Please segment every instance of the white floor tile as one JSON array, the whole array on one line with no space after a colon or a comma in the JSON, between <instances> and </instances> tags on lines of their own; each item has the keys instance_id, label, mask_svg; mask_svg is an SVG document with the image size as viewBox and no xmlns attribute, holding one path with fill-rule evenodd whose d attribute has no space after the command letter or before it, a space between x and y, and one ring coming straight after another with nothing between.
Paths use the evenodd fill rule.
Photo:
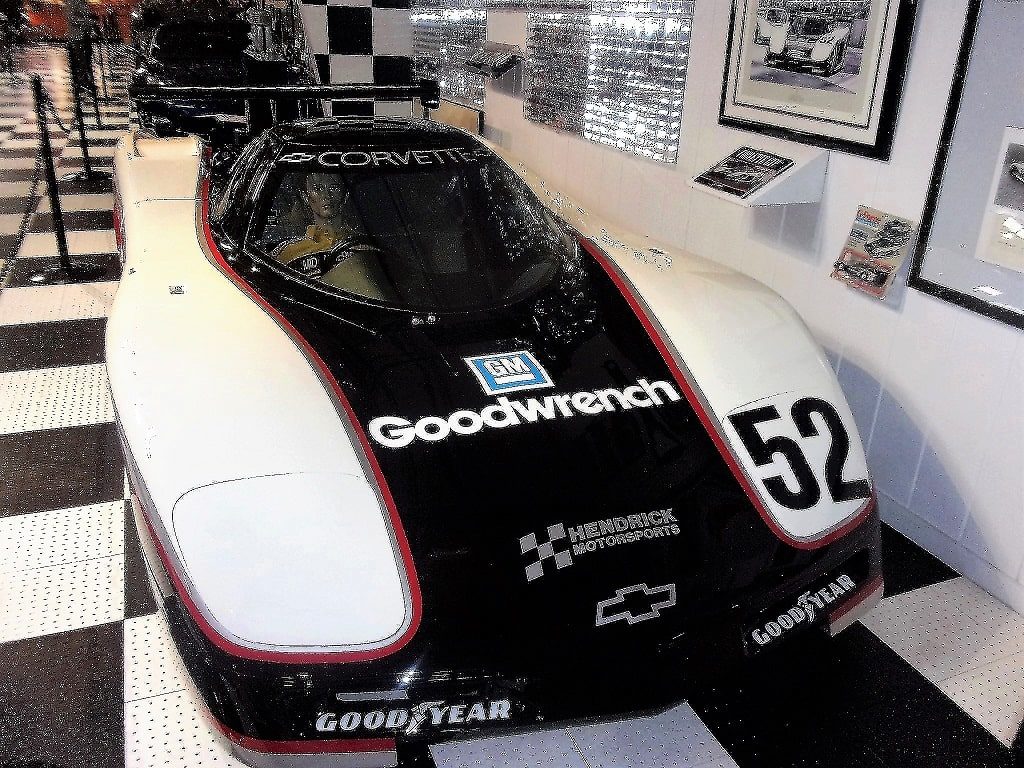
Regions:
<instances>
[{"instance_id":1,"label":"white floor tile","mask_svg":"<svg viewBox=\"0 0 1024 768\"><path fill-rule=\"evenodd\" d=\"M0 145L0 149L30 149L37 148L40 146L38 139L12 138L5 141Z\"/></svg>"},{"instance_id":2,"label":"white floor tile","mask_svg":"<svg viewBox=\"0 0 1024 768\"><path fill-rule=\"evenodd\" d=\"M586 761L574 745L568 731L561 728L528 733L436 744L430 746L431 754L438 768L588 768Z\"/></svg>"},{"instance_id":3,"label":"white floor tile","mask_svg":"<svg viewBox=\"0 0 1024 768\"><path fill-rule=\"evenodd\" d=\"M116 501L66 509L16 515L0 519L0 573L9 573L124 554L124 501Z\"/></svg>"},{"instance_id":4,"label":"white floor tile","mask_svg":"<svg viewBox=\"0 0 1024 768\"><path fill-rule=\"evenodd\" d=\"M8 235L17 234L20 230L21 223L24 217L20 212L13 214L4 214L0 215L0 235Z\"/></svg>"},{"instance_id":5,"label":"white floor tile","mask_svg":"<svg viewBox=\"0 0 1024 768\"><path fill-rule=\"evenodd\" d=\"M61 210L65 212L90 210L113 210L113 194L79 194L77 195L62 195L60 199ZM44 196L36 208L37 212L48 212L50 208L49 199Z\"/></svg>"},{"instance_id":6,"label":"white floor tile","mask_svg":"<svg viewBox=\"0 0 1024 768\"><path fill-rule=\"evenodd\" d=\"M554 728L521 734L498 736L432 745L431 752L439 768L670 768L736 768L736 764L689 705L683 704L658 715L625 719L613 722L566 728Z\"/></svg>"},{"instance_id":7,"label":"white floor tile","mask_svg":"<svg viewBox=\"0 0 1024 768\"><path fill-rule=\"evenodd\" d=\"M125 768L244 768L244 764L231 756L222 740L208 723L189 690L141 699L125 704Z\"/></svg>"},{"instance_id":8,"label":"white floor tile","mask_svg":"<svg viewBox=\"0 0 1024 768\"><path fill-rule=\"evenodd\" d=\"M114 416L105 364L98 364L0 373L0 403L4 404L0 414L0 434L11 434L39 430L113 422Z\"/></svg>"},{"instance_id":9,"label":"white floor tile","mask_svg":"<svg viewBox=\"0 0 1024 768\"><path fill-rule=\"evenodd\" d=\"M173 643L164 613L159 611L153 614L129 619L124 622L124 697L127 702L189 689L191 684L177 648Z\"/></svg>"},{"instance_id":10,"label":"white floor tile","mask_svg":"<svg viewBox=\"0 0 1024 768\"><path fill-rule=\"evenodd\" d=\"M88 132L88 139L111 138L119 138L127 132L120 129L90 129Z\"/></svg>"},{"instance_id":11,"label":"white floor tile","mask_svg":"<svg viewBox=\"0 0 1024 768\"><path fill-rule=\"evenodd\" d=\"M88 254L111 253L116 251L116 241L113 230L93 230L89 231L67 231L66 236L69 252L73 254ZM17 254L19 258L24 258L57 255L57 248L55 235L51 232L35 232L26 234Z\"/></svg>"},{"instance_id":12,"label":"white floor tile","mask_svg":"<svg viewBox=\"0 0 1024 768\"><path fill-rule=\"evenodd\" d=\"M937 682L974 670L1024 649L1024 619L965 579L957 578L931 585L883 600L878 607L862 620L864 624L931 681Z\"/></svg>"},{"instance_id":13,"label":"white floor tile","mask_svg":"<svg viewBox=\"0 0 1024 768\"><path fill-rule=\"evenodd\" d=\"M1014 738L1024 715L1024 619L965 578L957 578L884 599L862 622L892 648L997 738L1007 745Z\"/></svg>"},{"instance_id":14,"label":"white floor tile","mask_svg":"<svg viewBox=\"0 0 1024 768\"><path fill-rule=\"evenodd\" d=\"M939 683L939 688L950 698L1005 745L1010 747L1024 718L1024 651L966 673L952 677Z\"/></svg>"},{"instance_id":15,"label":"white floor tile","mask_svg":"<svg viewBox=\"0 0 1024 768\"><path fill-rule=\"evenodd\" d=\"M7 182L0 180L0 198L12 198L27 197L31 194L32 186L31 182Z\"/></svg>"},{"instance_id":16,"label":"white floor tile","mask_svg":"<svg viewBox=\"0 0 1024 768\"><path fill-rule=\"evenodd\" d=\"M568 728L569 732L586 761L588 768L618 768L625 765L634 768L703 768L710 765L737 768L736 764L691 707L685 704L654 716L631 718L615 722Z\"/></svg>"},{"instance_id":17,"label":"white floor tile","mask_svg":"<svg viewBox=\"0 0 1024 768\"><path fill-rule=\"evenodd\" d=\"M0 325L6 325L106 317L117 287L117 282L97 282L84 284L9 288L0 293Z\"/></svg>"},{"instance_id":18,"label":"white floor tile","mask_svg":"<svg viewBox=\"0 0 1024 768\"><path fill-rule=\"evenodd\" d=\"M37 160L33 157L5 157L0 152L0 178L2 178L4 169L34 169Z\"/></svg>"},{"instance_id":19,"label":"white floor tile","mask_svg":"<svg viewBox=\"0 0 1024 768\"><path fill-rule=\"evenodd\" d=\"M108 158L113 157L116 149L114 146L90 146L89 151L90 158ZM64 148L61 158L83 158L82 148L76 145L69 145Z\"/></svg>"},{"instance_id":20,"label":"white floor tile","mask_svg":"<svg viewBox=\"0 0 1024 768\"><path fill-rule=\"evenodd\" d=\"M124 619L124 556L109 557L0 575L0 643L79 629Z\"/></svg>"}]
</instances>

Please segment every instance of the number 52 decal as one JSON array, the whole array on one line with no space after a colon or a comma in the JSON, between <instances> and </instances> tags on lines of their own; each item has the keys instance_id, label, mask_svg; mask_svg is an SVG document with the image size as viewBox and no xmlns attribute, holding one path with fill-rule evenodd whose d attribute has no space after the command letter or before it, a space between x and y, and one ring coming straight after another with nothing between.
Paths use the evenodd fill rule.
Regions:
<instances>
[{"instance_id":1,"label":"number 52 decal","mask_svg":"<svg viewBox=\"0 0 1024 768\"><path fill-rule=\"evenodd\" d=\"M829 402L817 397L802 397L786 393L747 405L729 414L727 427L743 468L754 483L768 511L782 531L797 540L812 540L837 527L860 510L872 493L865 458L848 410L843 406L843 414Z\"/></svg>"}]
</instances>

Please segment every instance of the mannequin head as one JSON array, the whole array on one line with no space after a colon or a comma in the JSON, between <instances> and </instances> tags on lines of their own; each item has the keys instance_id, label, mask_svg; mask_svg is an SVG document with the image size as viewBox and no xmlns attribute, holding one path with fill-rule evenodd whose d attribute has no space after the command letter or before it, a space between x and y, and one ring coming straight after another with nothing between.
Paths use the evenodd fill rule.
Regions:
<instances>
[{"instance_id":1,"label":"mannequin head","mask_svg":"<svg viewBox=\"0 0 1024 768\"><path fill-rule=\"evenodd\" d=\"M309 174L306 178L304 187L300 192L300 197L310 210L314 219L314 223L320 226L332 226L338 223L338 219L348 202L349 194L347 189L339 176L332 174Z\"/></svg>"}]
</instances>

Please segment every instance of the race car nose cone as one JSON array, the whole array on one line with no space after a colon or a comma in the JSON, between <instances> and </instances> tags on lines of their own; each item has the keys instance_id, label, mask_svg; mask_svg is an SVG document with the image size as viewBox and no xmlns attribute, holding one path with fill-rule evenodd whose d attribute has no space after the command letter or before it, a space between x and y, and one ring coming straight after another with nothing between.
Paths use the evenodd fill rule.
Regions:
<instances>
[{"instance_id":1,"label":"race car nose cone","mask_svg":"<svg viewBox=\"0 0 1024 768\"><path fill-rule=\"evenodd\" d=\"M402 634L411 620L403 567L377 498L364 479L348 475L309 473L243 479L203 487L185 494L176 504L172 516L174 532L191 588L190 595L216 631L232 643L256 649L339 652L380 647Z\"/></svg>"}]
</instances>

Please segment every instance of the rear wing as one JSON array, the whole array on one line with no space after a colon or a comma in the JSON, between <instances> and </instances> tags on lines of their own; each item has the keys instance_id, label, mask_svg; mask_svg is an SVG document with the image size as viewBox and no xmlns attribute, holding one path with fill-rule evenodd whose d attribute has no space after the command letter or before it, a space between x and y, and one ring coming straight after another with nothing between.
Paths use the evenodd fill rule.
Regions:
<instances>
[{"instance_id":1,"label":"rear wing","mask_svg":"<svg viewBox=\"0 0 1024 768\"><path fill-rule=\"evenodd\" d=\"M180 130L168 133L192 132L207 136L214 145L233 143L230 137L237 136L239 128L251 136L280 122L322 116L321 106L324 101L412 101L418 99L426 116L440 105L440 87L436 80L421 80L409 85L384 85L371 83L323 84L302 84L255 86L243 85L235 86L168 85L142 79L129 86L129 94L141 111L164 118L168 127L175 126ZM232 104L245 106L244 110L230 108Z\"/></svg>"}]
</instances>

